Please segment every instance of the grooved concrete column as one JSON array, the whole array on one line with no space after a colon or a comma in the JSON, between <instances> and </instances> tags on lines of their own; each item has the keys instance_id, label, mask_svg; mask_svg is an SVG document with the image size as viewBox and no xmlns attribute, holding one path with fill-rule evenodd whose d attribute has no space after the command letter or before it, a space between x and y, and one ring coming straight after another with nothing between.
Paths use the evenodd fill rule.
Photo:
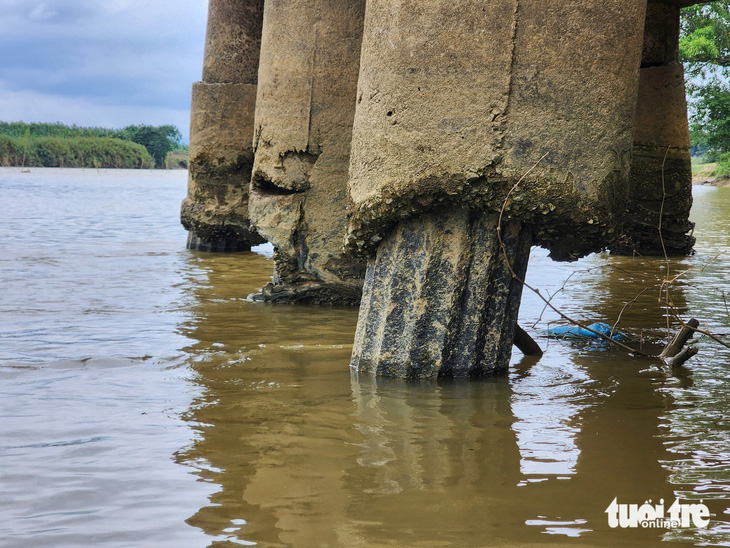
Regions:
<instances>
[{"instance_id":1,"label":"grooved concrete column","mask_svg":"<svg viewBox=\"0 0 730 548\"><path fill-rule=\"evenodd\" d=\"M689 132L683 66L678 60L679 22L679 7L671 3L653 0L648 3L645 27L644 46L636 115L633 159L630 176L629 199L623 235L610 247L614 253L622 254L663 255L665 250L669 255L685 255L691 253L695 240L690 234L694 224L688 220L692 202L692 180ZM658 237L661 213L662 238Z\"/></svg>"},{"instance_id":2,"label":"grooved concrete column","mask_svg":"<svg viewBox=\"0 0 730 548\"><path fill-rule=\"evenodd\" d=\"M252 141L263 11L263 0L210 0L203 69L203 81L194 84L192 96L188 195L182 204L181 221L189 232L188 245L190 249L209 251L230 251L245 250L264 241L250 226L248 215L248 190L253 160Z\"/></svg>"},{"instance_id":3,"label":"grooved concrete column","mask_svg":"<svg viewBox=\"0 0 730 548\"><path fill-rule=\"evenodd\" d=\"M256 109L255 154L249 209L252 222L260 234L275 245L275 278L257 298L264 300L352 304L359 303L365 262L351 259L343 253L343 243L346 230L347 185L351 134L354 115L365 0L267 0L265 8L260 77Z\"/></svg>"},{"instance_id":4,"label":"grooved concrete column","mask_svg":"<svg viewBox=\"0 0 730 548\"><path fill-rule=\"evenodd\" d=\"M497 227L498 215L458 208L427 214L417 219L402 222L379 246L376 255L368 265L351 365L358 370L380 375L405 378L480 377L507 372L523 287L512 275L499 241ZM510 263L518 277L524 280L532 237L531 231L515 221L502 226L502 236Z\"/></svg>"}]
</instances>

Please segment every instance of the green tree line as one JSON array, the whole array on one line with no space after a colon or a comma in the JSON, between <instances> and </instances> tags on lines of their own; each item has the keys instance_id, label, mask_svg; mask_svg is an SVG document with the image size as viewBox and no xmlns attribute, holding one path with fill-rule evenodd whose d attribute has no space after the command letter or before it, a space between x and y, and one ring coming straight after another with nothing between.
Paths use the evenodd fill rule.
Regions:
<instances>
[{"instance_id":1,"label":"green tree line","mask_svg":"<svg viewBox=\"0 0 730 548\"><path fill-rule=\"evenodd\" d=\"M182 135L176 127L171 125L158 126L134 125L118 129L71 126L59 123L0 122L0 165L7 166L146 168L152 167L167 168L173 158L179 165L174 167L186 167L186 160L182 159L188 150L182 143Z\"/></svg>"},{"instance_id":2,"label":"green tree line","mask_svg":"<svg viewBox=\"0 0 730 548\"><path fill-rule=\"evenodd\" d=\"M690 121L690 132L693 154L702 156L708 161L718 162L717 176L730 176L730 87L728 83L730 75L730 0L718 0L707 4L699 4L682 10L680 46L680 59L684 64L686 72Z\"/></svg>"},{"instance_id":3,"label":"green tree line","mask_svg":"<svg viewBox=\"0 0 730 548\"><path fill-rule=\"evenodd\" d=\"M142 145L108 137L40 137L27 140L0 135L0 165L7 166L42 167L84 167L107 168L154 168L154 160Z\"/></svg>"}]
</instances>

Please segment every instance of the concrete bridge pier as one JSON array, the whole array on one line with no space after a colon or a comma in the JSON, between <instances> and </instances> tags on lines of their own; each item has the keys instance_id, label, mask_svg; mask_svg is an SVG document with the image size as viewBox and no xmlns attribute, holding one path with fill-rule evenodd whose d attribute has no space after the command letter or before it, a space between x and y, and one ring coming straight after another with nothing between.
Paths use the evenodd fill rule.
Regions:
<instances>
[{"instance_id":1,"label":"concrete bridge pier","mask_svg":"<svg viewBox=\"0 0 730 548\"><path fill-rule=\"evenodd\" d=\"M692 181L689 132L683 65L678 61L679 41L680 7L674 3L663 0L649 0L647 8L635 127L635 136L629 190L629 198L623 234L611 247L613 253L628 255L635 253L644 255L686 255L691 253L695 240L691 233L694 225L688 220L692 201ZM659 238L660 214L662 231Z\"/></svg>"},{"instance_id":2,"label":"concrete bridge pier","mask_svg":"<svg viewBox=\"0 0 730 548\"><path fill-rule=\"evenodd\" d=\"M255 155L249 202L250 219L260 234L275 246L275 270L273 283L267 285L256 298L264 301L359 304L365 261L348 257L343 249L346 226L347 183L352 125L354 114L365 0L266 0L265 8L254 138Z\"/></svg>"},{"instance_id":3,"label":"concrete bridge pier","mask_svg":"<svg viewBox=\"0 0 730 548\"><path fill-rule=\"evenodd\" d=\"M521 293L531 244L545 246L557 260L571 260L606 246L619 232L627 194L646 5L646 0L588 0L546 3L541 0L433 0L421 3L368 0L350 162L348 248L369 258L351 365L356 369L380 375L412 378L477 377L505 373L509 364Z\"/></svg>"},{"instance_id":4,"label":"concrete bridge pier","mask_svg":"<svg viewBox=\"0 0 730 548\"><path fill-rule=\"evenodd\" d=\"M253 160L252 141L264 0L209 0L209 7L202 82L194 83L192 95L188 194L181 207L181 221L189 232L187 248L205 251L233 251L246 250L265 241L251 228L248 216L248 190Z\"/></svg>"}]
</instances>

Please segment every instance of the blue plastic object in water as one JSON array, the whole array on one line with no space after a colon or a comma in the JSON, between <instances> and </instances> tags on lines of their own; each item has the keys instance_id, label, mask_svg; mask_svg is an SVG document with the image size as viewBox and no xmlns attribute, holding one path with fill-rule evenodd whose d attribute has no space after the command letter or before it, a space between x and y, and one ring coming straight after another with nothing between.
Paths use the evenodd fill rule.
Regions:
<instances>
[{"instance_id":1,"label":"blue plastic object in water","mask_svg":"<svg viewBox=\"0 0 730 548\"><path fill-rule=\"evenodd\" d=\"M575 326L560 326L548 329L548 336L553 338L581 340L584 339L600 339L601 337L586 329ZM598 322L587 326L592 330L603 334L617 341L625 341L629 339L625 334L617 330L613 330L613 335L611 335L612 328L607 324Z\"/></svg>"}]
</instances>

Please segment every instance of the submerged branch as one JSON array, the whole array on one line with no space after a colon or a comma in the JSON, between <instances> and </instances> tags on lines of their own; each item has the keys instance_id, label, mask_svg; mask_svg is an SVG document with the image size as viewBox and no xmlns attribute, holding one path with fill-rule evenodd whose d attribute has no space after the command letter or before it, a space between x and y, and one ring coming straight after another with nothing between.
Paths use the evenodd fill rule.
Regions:
<instances>
[{"instance_id":1,"label":"submerged branch","mask_svg":"<svg viewBox=\"0 0 730 548\"><path fill-rule=\"evenodd\" d=\"M542 356L543 352L541 348L533 338L523 329L517 324L514 339L514 345L526 356Z\"/></svg>"}]
</instances>

